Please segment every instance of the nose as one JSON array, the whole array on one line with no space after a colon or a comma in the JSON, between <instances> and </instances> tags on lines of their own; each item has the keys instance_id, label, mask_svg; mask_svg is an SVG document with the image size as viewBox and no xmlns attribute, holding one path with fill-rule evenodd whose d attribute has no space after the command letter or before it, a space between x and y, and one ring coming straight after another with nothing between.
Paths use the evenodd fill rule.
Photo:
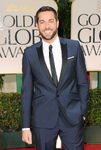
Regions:
<instances>
[{"instance_id":1,"label":"nose","mask_svg":"<svg viewBox=\"0 0 101 150\"><path fill-rule=\"evenodd\" d=\"M49 27L49 23L46 23L45 26L47 30Z\"/></svg>"}]
</instances>

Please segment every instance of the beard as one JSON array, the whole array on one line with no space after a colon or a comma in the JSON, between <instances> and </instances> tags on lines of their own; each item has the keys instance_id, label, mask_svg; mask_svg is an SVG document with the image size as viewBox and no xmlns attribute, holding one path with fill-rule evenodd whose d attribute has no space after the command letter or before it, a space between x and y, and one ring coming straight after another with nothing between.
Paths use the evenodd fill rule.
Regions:
<instances>
[{"instance_id":1,"label":"beard","mask_svg":"<svg viewBox=\"0 0 101 150\"><path fill-rule=\"evenodd\" d=\"M42 38L46 40L52 40L55 36L57 34L57 30L55 30L49 38L45 36L42 32L39 31Z\"/></svg>"}]
</instances>

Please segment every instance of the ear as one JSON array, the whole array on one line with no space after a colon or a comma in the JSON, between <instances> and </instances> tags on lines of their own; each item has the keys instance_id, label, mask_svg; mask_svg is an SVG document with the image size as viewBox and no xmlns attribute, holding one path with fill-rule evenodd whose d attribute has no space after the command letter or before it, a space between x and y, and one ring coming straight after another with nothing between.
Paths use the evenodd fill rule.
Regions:
<instances>
[{"instance_id":1,"label":"ear","mask_svg":"<svg viewBox=\"0 0 101 150\"><path fill-rule=\"evenodd\" d=\"M38 24L37 23L35 24L38 29Z\"/></svg>"},{"instance_id":2,"label":"ear","mask_svg":"<svg viewBox=\"0 0 101 150\"><path fill-rule=\"evenodd\" d=\"M59 26L59 20L57 20L57 29Z\"/></svg>"}]
</instances>

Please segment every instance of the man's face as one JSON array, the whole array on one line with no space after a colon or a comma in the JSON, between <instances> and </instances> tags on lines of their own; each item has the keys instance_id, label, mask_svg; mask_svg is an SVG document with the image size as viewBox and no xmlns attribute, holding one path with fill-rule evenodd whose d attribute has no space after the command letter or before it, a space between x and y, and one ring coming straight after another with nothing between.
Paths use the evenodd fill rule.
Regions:
<instances>
[{"instance_id":1,"label":"man's face","mask_svg":"<svg viewBox=\"0 0 101 150\"><path fill-rule=\"evenodd\" d=\"M43 39L49 43L53 41L54 41L55 37L56 38L58 31L59 21L55 19L54 13L51 11L46 11L44 12L40 12L38 16L38 23L36 24L39 31Z\"/></svg>"}]
</instances>

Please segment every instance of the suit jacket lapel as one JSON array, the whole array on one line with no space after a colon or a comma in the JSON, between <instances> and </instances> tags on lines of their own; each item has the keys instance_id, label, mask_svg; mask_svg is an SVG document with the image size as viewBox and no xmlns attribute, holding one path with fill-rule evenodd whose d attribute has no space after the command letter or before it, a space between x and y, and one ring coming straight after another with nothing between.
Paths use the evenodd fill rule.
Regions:
<instances>
[{"instance_id":1,"label":"suit jacket lapel","mask_svg":"<svg viewBox=\"0 0 101 150\"><path fill-rule=\"evenodd\" d=\"M51 75L48 69L44 59L42 47L42 43L41 42L41 46L37 48L37 51L40 63L43 69L47 76L50 81L50 83L51 81L53 85L54 83L52 79Z\"/></svg>"},{"instance_id":2,"label":"suit jacket lapel","mask_svg":"<svg viewBox=\"0 0 101 150\"><path fill-rule=\"evenodd\" d=\"M67 43L63 43L61 38L60 41L62 53L62 67L59 81L58 86L59 86L61 82L65 72L67 61L67 50L68 52L67 47ZM41 44L38 48L37 46L37 51L40 62L41 65L48 78L50 81L50 83L51 81L53 85L54 84L56 86L52 79L51 75L48 69L44 59L42 47L42 41Z\"/></svg>"},{"instance_id":3,"label":"suit jacket lapel","mask_svg":"<svg viewBox=\"0 0 101 150\"><path fill-rule=\"evenodd\" d=\"M67 57L68 54L67 43L64 44L60 38L61 49L62 51L62 67L60 77L58 86L59 86L61 82L65 72L67 63L67 59L68 55Z\"/></svg>"}]
</instances>

